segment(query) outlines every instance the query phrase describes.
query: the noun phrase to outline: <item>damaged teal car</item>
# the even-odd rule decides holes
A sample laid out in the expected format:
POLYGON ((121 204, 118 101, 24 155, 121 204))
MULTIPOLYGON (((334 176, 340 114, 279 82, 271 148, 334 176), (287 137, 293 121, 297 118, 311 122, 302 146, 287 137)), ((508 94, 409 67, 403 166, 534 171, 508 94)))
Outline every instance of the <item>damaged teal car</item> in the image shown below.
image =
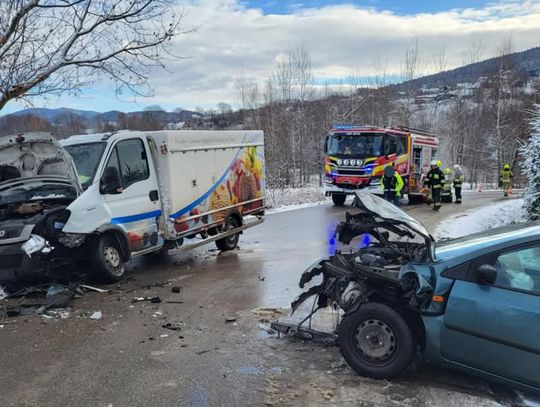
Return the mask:
MULTIPOLYGON (((417 358, 448 366, 517 388, 540 391, 540 224, 531 224, 508 226, 454 240, 437 243, 422 224, 395 206, 369 193, 358 192, 354 204, 356 211, 346 214, 346 220, 338 225, 335 237, 340 243, 340 250, 311 267, 303 273, 300 284, 306 291, 292 304, 293 312, 310 297, 314 300, 313 308, 306 321, 320 308, 334 306, 341 309, 342 317, 333 335, 346 361, 359 374, 379 379, 399 376, 417 358)), ((329 342, 333 336, 306 328, 302 323, 296 326, 276 323, 274 329, 304 339, 318 339, 329 342)))

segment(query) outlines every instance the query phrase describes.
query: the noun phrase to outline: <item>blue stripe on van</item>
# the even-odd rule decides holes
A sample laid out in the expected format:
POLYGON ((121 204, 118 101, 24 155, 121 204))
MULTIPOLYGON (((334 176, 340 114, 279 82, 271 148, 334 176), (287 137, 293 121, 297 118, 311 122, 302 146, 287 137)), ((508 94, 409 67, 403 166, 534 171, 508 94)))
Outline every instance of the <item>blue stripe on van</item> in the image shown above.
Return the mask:
POLYGON ((225 179, 228 175, 234 162, 238 157, 243 148, 239 148, 233 159, 222 176, 220 178, 215 184, 211 186, 209 190, 199 198, 177 212, 170 215, 170 219, 175 219, 181 216, 186 213, 189 213, 192 209, 196 207, 203 202, 216 190, 218 186, 222 184, 225 179))
POLYGON ((112 218, 111 221, 112 224, 120 224, 132 222, 157 217, 161 215, 161 210, 157 210, 149 212, 134 215, 112 218))

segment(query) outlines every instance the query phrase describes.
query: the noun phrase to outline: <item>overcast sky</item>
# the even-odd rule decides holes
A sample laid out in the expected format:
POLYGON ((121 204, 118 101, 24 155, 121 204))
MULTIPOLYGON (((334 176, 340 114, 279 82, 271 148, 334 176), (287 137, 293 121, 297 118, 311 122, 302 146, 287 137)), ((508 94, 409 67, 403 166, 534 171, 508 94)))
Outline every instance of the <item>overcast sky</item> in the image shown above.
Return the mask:
MULTIPOLYGON (((138 110, 152 104, 158 104, 167 109, 182 107, 192 109, 198 106, 206 108, 213 107, 219 102, 235 103, 234 92, 234 80, 243 75, 262 83, 271 73, 277 59, 281 58, 291 48, 303 44, 311 54, 316 84, 333 83, 344 80, 352 74, 367 78, 374 75, 374 61, 379 60, 386 62, 388 73, 399 75, 401 62, 407 48, 418 42, 423 72, 428 73, 434 70, 434 60, 442 48, 446 49, 447 69, 462 65, 466 54, 472 43, 483 44, 483 59, 495 56, 502 43, 511 36, 514 50, 519 51, 540 45, 540 1, 426 0, 365 0, 361 1, 285 0, 263 1, 217 0, 180 1, 186 14, 182 23, 185 29, 198 27, 197 32, 179 37, 174 42, 175 52, 188 58, 181 60, 167 62, 167 71, 158 71, 152 76, 151 83, 155 90, 155 97, 139 99, 135 102, 119 100, 109 86, 97 86, 87 89, 83 97, 76 98, 64 97, 45 101, 35 100, 35 107, 65 107, 101 111, 116 109, 126 111, 138 110)), ((11 101, 2 113, 18 110, 25 106, 11 101)))

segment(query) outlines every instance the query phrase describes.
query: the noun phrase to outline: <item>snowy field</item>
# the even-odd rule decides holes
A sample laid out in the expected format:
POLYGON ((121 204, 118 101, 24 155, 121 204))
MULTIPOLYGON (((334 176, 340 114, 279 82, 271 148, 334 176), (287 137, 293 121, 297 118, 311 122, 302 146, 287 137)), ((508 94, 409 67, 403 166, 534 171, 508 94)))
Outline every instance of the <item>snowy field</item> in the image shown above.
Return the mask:
POLYGON ((448 218, 441 222, 435 231, 434 235, 437 240, 445 238, 456 238, 478 232, 480 232, 501 226, 524 222, 526 221, 526 215, 523 206, 523 199, 511 199, 503 202, 494 204, 481 208, 468 211, 448 218))
POLYGON ((269 210, 266 212, 269 214, 287 211, 325 204, 330 202, 330 197, 325 197, 323 188, 317 186, 307 186, 309 187, 295 188, 273 189, 268 189, 266 195, 266 203, 269 210))

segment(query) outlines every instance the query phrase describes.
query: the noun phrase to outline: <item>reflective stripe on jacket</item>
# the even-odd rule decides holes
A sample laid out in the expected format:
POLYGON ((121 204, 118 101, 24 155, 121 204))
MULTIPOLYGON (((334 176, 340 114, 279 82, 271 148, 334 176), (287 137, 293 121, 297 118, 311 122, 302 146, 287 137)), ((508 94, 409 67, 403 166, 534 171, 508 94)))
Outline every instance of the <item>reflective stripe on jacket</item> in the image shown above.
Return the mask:
POLYGON ((381 184, 382 188, 385 192, 396 192, 396 195, 400 196, 400 193, 404 185, 404 182, 401 176, 400 176, 396 171, 391 179, 389 177, 383 176, 381 184))
POLYGON ((501 172, 501 181, 505 182, 509 182, 513 176, 512 171, 510 170, 504 170, 504 168, 501 172))
POLYGON ((432 169, 428 172, 424 181, 425 184, 431 186, 431 188, 436 189, 440 189, 445 183, 445 177, 443 172, 438 168, 434 169, 432 169))

